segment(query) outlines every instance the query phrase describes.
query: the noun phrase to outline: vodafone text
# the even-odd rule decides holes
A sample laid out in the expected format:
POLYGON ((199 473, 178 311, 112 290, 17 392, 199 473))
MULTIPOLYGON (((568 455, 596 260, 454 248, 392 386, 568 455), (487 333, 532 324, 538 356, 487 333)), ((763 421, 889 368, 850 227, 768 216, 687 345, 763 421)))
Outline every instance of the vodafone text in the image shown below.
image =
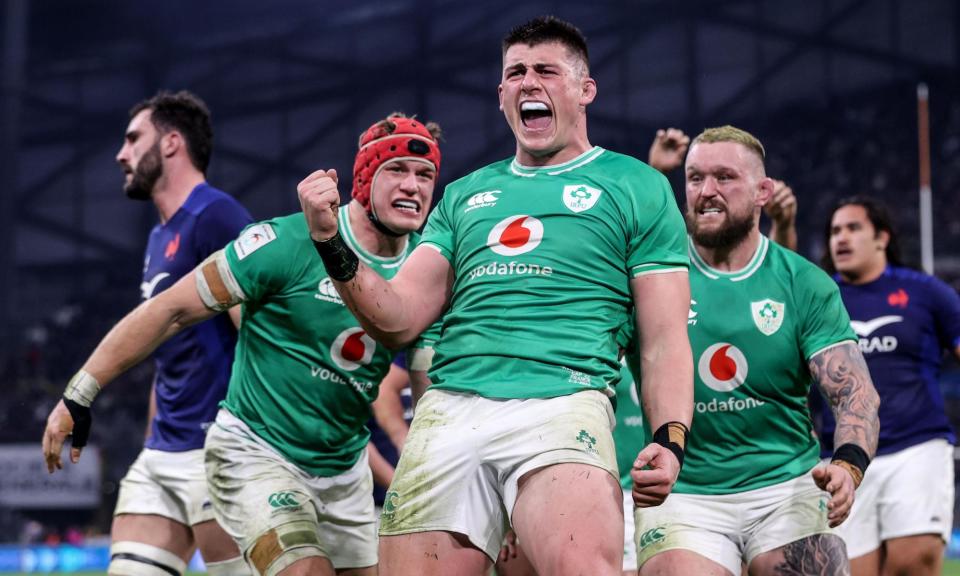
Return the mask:
POLYGON ((479 266, 469 271, 468 278, 472 280, 482 276, 499 276, 530 275, 551 276, 554 271, 552 267, 548 266, 542 266, 538 264, 528 264, 526 263, 512 261, 508 263, 489 262, 491 263, 479 266))
POLYGON ((358 380, 354 378, 345 379, 341 375, 326 368, 318 366, 311 366, 311 376, 317 378, 339 384, 348 385, 355 389, 358 393, 365 394, 373 389, 374 385, 372 382, 358 380))

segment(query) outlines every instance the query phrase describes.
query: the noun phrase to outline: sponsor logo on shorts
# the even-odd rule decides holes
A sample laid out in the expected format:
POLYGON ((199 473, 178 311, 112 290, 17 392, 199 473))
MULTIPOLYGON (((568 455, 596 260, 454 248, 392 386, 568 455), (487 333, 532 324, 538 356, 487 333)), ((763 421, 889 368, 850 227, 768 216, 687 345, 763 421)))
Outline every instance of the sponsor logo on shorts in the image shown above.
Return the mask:
POLYGON ((337 304, 342 306, 345 304, 328 276, 319 282, 317 292, 314 296, 317 299, 337 304))
POLYGON ((498 199, 498 195, 503 192, 500 190, 493 190, 473 194, 468 200, 467 207, 464 211, 465 213, 476 209, 495 206, 498 199))
POLYGON ((369 364, 376 350, 376 343, 361 327, 351 327, 340 333, 335 340, 330 349, 331 357, 335 364, 342 369, 349 371, 355 370, 361 366, 369 364))
POLYGON ((599 199, 603 191, 583 184, 564 185, 562 198, 566 207, 575 213, 579 213, 587 210, 593 207, 599 199))
POLYGON ((577 437, 576 436, 576 441, 582 444, 587 452, 597 454, 597 451, 595 447, 597 441, 596 437, 592 436, 585 430, 581 429, 577 437))
POLYGON ((641 535, 639 541, 639 548, 642 549, 648 546, 664 540, 665 538, 665 527, 661 526, 648 530, 641 535))
POLYGON ((282 492, 276 492, 269 495, 267 500, 270 506, 275 509, 289 509, 298 508, 302 505, 296 498, 294 493, 284 491, 282 492))
POLYGON ((396 513, 397 507, 397 502, 399 498, 399 493, 394 490, 390 490, 385 494, 383 507, 382 510, 382 517, 388 519, 392 519, 396 513))
POLYGON ((752 317, 757 328, 766 336, 770 336, 777 332, 781 326, 784 318, 785 304, 769 299, 756 302, 751 302, 752 317))

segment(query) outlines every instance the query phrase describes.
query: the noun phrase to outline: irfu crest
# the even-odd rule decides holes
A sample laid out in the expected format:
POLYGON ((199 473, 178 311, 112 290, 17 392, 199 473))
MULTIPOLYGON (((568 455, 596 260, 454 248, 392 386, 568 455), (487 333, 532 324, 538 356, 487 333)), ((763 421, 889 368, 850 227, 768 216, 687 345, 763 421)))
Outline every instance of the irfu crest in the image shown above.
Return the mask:
POLYGON ((563 194, 563 202, 570 210, 576 213, 582 212, 591 208, 595 205, 602 193, 601 190, 580 184, 564 185, 563 194))
POLYGON ((785 306, 783 303, 777 302, 770 299, 766 299, 758 302, 751 302, 751 307, 752 317, 756 326, 764 335, 769 336, 775 333, 781 326, 784 318, 785 306))

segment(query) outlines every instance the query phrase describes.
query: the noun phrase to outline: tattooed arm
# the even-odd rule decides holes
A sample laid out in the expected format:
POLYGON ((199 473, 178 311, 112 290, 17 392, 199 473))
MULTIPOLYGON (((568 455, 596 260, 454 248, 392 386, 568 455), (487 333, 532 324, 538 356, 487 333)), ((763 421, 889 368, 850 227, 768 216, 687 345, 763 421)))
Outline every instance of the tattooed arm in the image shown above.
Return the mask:
MULTIPOLYGON (((878 408, 880 400, 871 380, 868 369, 857 344, 850 342, 845 342, 821 351, 810 359, 809 366, 812 374, 832 408, 837 423, 834 439, 834 447, 850 444, 860 447, 871 459, 876 452, 879 430, 878 408)), ((813 471, 814 479, 821 488, 831 493, 828 516, 831 526, 839 525, 846 517, 853 503, 853 492, 860 479, 855 477, 856 471, 842 462, 838 465, 833 462, 824 468, 819 467, 813 471)))

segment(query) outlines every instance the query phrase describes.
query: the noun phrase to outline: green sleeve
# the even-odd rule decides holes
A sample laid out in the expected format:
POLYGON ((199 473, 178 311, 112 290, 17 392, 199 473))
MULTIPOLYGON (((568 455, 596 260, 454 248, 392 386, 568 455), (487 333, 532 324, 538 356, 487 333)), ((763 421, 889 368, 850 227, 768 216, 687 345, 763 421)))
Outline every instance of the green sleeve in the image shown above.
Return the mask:
POLYGON ((807 360, 820 351, 832 345, 845 341, 857 341, 856 336, 851 327, 849 316, 843 304, 837 284, 826 273, 809 263, 798 273, 794 287, 797 301, 796 310, 804 315, 800 324, 801 350, 807 360))
POLYGON ((633 213, 628 215, 630 225, 630 235, 627 251, 627 267, 633 277, 645 274, 680 268, 685 269, 689 267, 685 225, 668 182, 663 175, 644 165, 645 173, 639 175, 632 183, 633 213))
POLYGON ((449 206, 455 202, 449 197, 453 196, 448 187, 443 197, 430 215, 421 240, 421 244, 427 244, 436 249, 453 265, 455 250, 455 243, 452 218, 449 213, 449 206))
POLYGON ((227 261, 234 276, 249 301, 257 302, 269 294, 279 292, 291 278, 291 263, 296 259, 294 255, 299 253, 299 247, 289 228, 281 225, 276 220, 256 223, 245 228, 238 238, 226 246, 225 251, 227 261))

